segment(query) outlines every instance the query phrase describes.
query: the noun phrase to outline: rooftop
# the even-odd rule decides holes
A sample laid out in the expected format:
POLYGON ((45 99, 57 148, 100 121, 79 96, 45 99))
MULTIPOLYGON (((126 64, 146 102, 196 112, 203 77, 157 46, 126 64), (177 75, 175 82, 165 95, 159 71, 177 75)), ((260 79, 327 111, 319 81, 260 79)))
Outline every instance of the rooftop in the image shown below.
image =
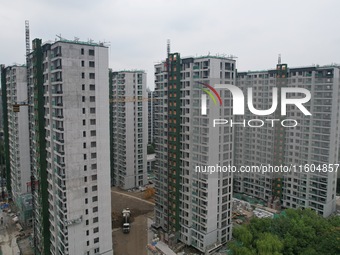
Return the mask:
MULTIPOLYGON (((316 68, 322 69, 325 68, 340 68, 340 64, 334 63, 332 63, 328 65, 322 65, 322 66, 317 64, 317 65, 303 66, 293 67, 289 67, 288 65, 288 70, 299 69, 316 68)), ((249 73, 247 74, 256 73, 264 73, 269 71, 273 71, 277 70, 274 68, 270 68, 272 69, 262 70, 253 70, 255 71, 250 70, 246 71, 241 71, 237 73, 249 73)))
MULTIPOLYGON (((226 54, 219 54, 213 55, 207 54, 209 55, 193 56, 189 56, 181 57, 182 61, 184 59, 197 59, 195 60, 202 59, 211 58, 215 59, 228 60, 236 61, 235 58, 237 58, 237 57, 231 54, 230 55, 226 54)), ((154 64, 161 64, 166 62, 166 60, 160 60, 162 61, 158 61, 154 64)), ((179 54, 181 53, 175 52, 171 54, 179 54)))
POLYGON ((234 60, 234 58, 238 58, 237 57, 233 55, 221 54, 212 55, 208 54, 210 55, 205 55, 193 57, 195 59, 211 58, 218 59, 223 59, 234 60))
POLYGON ((103 47, 107 47, 109 46, 107 42, 101 42, 99 41, 98 43, 93 41, 94 40, 90 39, 87 41, 80 41, 79 38, 74 37, 76 38, 74 40, 70 40, 62 37, 60 36, 56 36, 59 38, 54 40, 56 41, 53 41, 49 40, 44 42, 43 44, 52 44, 60 42, 64 43, 68 43, 84 45, 90 46, 103 47))
POLYGON ((112 71, 114 73, 145 73, 145 71, 143 70, 133 69, 129 69, 131 70, 126 70, 112 71))

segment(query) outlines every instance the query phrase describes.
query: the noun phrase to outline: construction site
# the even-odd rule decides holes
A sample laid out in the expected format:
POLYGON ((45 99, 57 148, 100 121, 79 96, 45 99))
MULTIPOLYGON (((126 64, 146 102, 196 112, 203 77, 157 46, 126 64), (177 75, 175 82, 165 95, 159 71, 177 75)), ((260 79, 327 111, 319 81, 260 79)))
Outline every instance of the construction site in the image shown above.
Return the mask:
POLYGON ((31 224, 32 216, 32 207, 29 202, 30 198, 30 194, 25 194, 18 199, 22 211, 19 210, 18 206, 13 203, 2 202, 0 212, 0 255, 14 254, 29 255, 33 255, 34 253, 32 239, 32 228, 31 224))

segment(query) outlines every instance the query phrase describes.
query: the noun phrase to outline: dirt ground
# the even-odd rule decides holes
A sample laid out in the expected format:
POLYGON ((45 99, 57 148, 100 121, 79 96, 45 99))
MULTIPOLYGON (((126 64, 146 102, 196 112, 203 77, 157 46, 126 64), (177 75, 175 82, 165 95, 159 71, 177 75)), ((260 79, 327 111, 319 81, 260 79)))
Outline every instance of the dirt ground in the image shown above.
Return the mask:
POLYGON ((152 202, 146 201, 143 198, 143 192, 130 192, 122 191, 116 188, 113 188, 111 194, 112 204, 112 226, 113 230, 112 233, 114 253, 116 255, 147 255, 146 246, 148 242, 148 236, 147 217, 152 217, 154 206, 152 202), (130 233, 123 233, 121 228, 123 219, 121 213, 124 208, 129 208, 131 211, 131 226, 130 233))
POLYGON ((6 212, 0 210, 0 217, 4 219, 2 225, 0 222, 0 255, 4 255, 11 254, 15 251, 15 252, 19 251, 19 249, 16 244, 16 237, 19 233, 13 220, 11 216, 6 212))

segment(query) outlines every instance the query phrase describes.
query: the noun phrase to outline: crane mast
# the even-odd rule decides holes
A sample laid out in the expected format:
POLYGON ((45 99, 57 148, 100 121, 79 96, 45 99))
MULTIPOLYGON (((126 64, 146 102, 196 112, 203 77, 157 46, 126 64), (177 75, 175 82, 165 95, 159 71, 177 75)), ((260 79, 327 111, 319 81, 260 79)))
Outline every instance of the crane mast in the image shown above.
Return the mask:
MULTIPOLYGON (((29 20, 25 20, 25 34, 26 54, 26 58, 27 78, 27 84, 28 88, 27 89, 28 93, 27 98, 27 105, 30 105, 30 56, 29 58, 30 52, 30 35, 29 24, 29 20)), ((33 240, 34 254, 36 254, 36 236, 35 215, 35 201, 34 197, 35 187, 35 179, 33 169, 31 166, 31 175, 30 180, 31 184, 32 202, 32 218, 33 236, 33 240)), ((19 112, 19 105, 18 107, 17 106, 19 112)))

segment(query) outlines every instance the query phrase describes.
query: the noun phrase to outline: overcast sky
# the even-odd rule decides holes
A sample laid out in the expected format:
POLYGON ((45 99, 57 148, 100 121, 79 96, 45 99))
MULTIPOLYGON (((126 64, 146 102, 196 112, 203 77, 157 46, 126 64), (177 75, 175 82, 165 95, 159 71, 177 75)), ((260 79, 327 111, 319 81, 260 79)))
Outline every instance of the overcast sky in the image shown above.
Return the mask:
POLYGON ((171 52, 180 52, 181 56, 220 55, 224 54, 237 56, 237 67, 239 71, 271 69, 277 64, 278 53, 282 54, 282 61, 292 67, 316 64, 324 65, 334 63, 340 63, 340 0, 287 0, 283 1, 271 0, 145 0, 84 0, 80 1, 64 0, 9 0, 1 1, 0 14, 0 62, 8 65, 25 62, 25 19, 30 21, 31 40, 40 37, 43 41, 55 40, 57 34, 67 39, 79 38, 83 41, 91 40, 110 42, 109 65, 113 70, 132 69, 144 69, 148 74, 148 85, 153 87, 154 64, 166 58, 166 40, 171 39, 171 52))

